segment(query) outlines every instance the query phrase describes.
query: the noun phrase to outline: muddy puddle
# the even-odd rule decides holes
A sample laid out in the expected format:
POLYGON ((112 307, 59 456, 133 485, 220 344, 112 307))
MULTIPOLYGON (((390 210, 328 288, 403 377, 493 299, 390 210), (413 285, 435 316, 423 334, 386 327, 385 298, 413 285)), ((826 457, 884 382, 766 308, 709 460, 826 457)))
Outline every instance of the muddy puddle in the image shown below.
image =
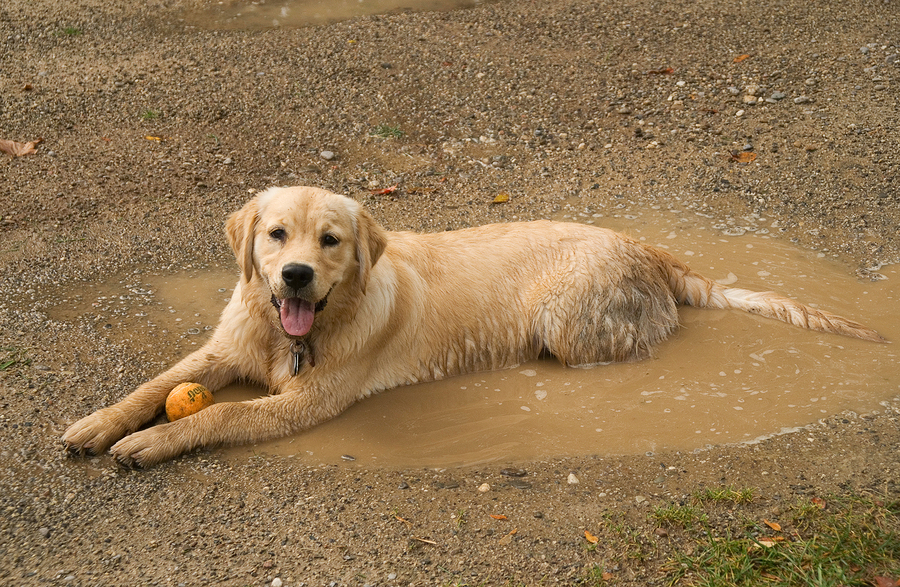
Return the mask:
MULTIPOLYGON (((749 442, 849 410, 866 413, 900 394, 899 343, 883 345, 808 331, 739 312, 681 308, 682 328, 648 361, 569 370, 550 360, 533 361, 507 371, 476 374, 391 390, 358 403, 337 418, 302 434, 258 445, 221 449, 230 458, 242 460, 256 453, 287 455, 312 465, 352 460, 363 465, 438 467, 532 460, 558 456, 639 454, 670 449, 691 451, 715 444, 749 442)), ((895 267, 880 268, 882 281, 858 281, 847 267, 821 252, 804 250, 771 236, 778 230, 769 220, 754 216, 719 225, 687 211, 652 209, 583 210, 573 201, 557 216, 558 220, 585 222, 620 230, 642 241, 665 248, 711 278, 748 289, 774 290, 873 326, 889 340, 900 341, 898 309, 900 274, 895 267)), ((112 339, 138 352, 152 352, 171 363, 205 341, 233 287, 236 273, 231 266, 190 268, 175 275, 133 274, 118 281, 79 288, 80 293, 48 311, 52 319, 93 322, 112 339)), ((262 388, 234 385, 217 392, 215 401, 237 401, 265 394, 262 388)))
POLYGON ((480 6, 490 0, 281 0, 263 1, 220 2, 216 5, 199 11, 189 12, 182 15, 185 24, 205 29, 222 30, 254 30, 276 28, 290 28, 339 22, 356 17, 401 12, 446 11, 480 6))

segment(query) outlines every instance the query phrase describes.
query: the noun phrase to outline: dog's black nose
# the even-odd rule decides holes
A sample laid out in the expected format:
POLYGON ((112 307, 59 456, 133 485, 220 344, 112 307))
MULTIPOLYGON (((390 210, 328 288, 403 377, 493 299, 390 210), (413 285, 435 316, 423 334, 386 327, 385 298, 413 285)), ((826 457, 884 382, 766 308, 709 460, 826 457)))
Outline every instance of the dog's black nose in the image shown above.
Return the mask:
POLYGON ((300 289, 308 285, 313 279, 314 275, 314 271, 310 266, 303 264, 288 264, 282 268, 282 276, 285 283, 290 287, 296 289, 300 289))

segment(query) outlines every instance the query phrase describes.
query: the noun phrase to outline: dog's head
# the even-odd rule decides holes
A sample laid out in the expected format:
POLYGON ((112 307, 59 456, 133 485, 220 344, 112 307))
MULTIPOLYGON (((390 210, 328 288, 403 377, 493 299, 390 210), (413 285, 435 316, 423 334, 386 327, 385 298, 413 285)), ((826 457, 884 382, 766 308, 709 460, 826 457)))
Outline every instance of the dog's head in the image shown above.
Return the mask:
POLYGON ((281 326, 289 337, 300 337, 308 333, 318 312, 324 309, 331 293, 339 291, 342 295, 363 295, 370 272, 386 246, 385 233, 358 203, 350 198, 312 187, 292 187, 288 188, 271 188, 260 194, 227 220, 226 235, 240 265, 244 286, 260 279, 271 293, 273 305, 277 308, 281 326))

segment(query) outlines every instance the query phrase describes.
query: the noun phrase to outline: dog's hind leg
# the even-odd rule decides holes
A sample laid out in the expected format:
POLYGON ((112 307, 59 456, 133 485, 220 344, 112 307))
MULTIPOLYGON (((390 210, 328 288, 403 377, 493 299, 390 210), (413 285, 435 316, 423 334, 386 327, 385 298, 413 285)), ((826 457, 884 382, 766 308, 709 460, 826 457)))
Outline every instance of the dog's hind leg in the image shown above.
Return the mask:
POLYGON ((658 279, 647 279, 644 275, 620 275, 614 284, 593 282, 586 288, 573 288, 559 294, 552 303, 541 308, 534 323, 538 342, 564 364, 570 366, 637 360, 649 357, 653 347, 668 336, 678 325, 677 305, 666 283, 658 279))

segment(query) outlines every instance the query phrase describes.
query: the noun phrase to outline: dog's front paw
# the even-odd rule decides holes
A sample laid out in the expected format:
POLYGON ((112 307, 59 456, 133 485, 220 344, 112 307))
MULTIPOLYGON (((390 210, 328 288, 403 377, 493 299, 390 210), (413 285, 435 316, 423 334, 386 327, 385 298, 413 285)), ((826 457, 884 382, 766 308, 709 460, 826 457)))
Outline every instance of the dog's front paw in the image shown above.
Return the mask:
POLYGON ((71 454, 80 456, 100 454, 125 434, 127 430, 122 413, 117 410, 108 408, 93 413, 71 425, 62 436, 62 442, 66 450, 71 454))
POLYGON ((181 440, 181 436, 174 424, 162 424, 135 433, 127 436, 111 447, 110 453, 121 466, 132 468, 144 468, 172 458, 190 449, 181 440))

